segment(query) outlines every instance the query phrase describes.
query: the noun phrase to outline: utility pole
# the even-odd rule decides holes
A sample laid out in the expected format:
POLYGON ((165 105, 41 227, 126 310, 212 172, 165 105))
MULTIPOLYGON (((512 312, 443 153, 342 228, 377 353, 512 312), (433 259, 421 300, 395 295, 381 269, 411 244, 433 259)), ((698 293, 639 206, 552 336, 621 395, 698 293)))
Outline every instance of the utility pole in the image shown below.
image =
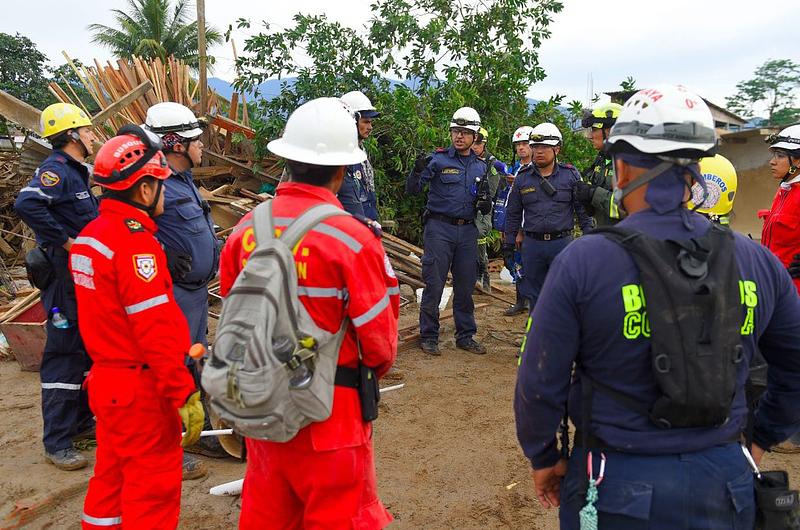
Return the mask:
MULTIPOLYGON (((205 1, 206 0, 196 0, 198 32, 199 77, 200 107, 199 116, 204 117, 208 112, 207 66, 206 43, 205 1)), ((203 143, 208 146, 210 143, 210 134, 207 128, 202 135, 203 143)))
POLYGON ((206 43, 205 1, 206 0, 196 0, 197 13, 198 35, 199 71, 200 114, 204 115, 208 112, 207 89, 207 66, 206 43))

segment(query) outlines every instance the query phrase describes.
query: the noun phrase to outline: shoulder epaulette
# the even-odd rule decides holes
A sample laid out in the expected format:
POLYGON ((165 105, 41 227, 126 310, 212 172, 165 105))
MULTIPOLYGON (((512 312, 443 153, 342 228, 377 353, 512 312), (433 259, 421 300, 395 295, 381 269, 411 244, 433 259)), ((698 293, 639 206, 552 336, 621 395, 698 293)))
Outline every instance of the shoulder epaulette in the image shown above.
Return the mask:
POLYGON ((138 220, 131 218, 124 220, 126 226, 131 233, 141 232, 145 231, 144 227, 138 220))
POLYGON ((382 235, 382 229, 379 223, 373 220, 361 215, 356 214, 352 216, 357 220, 363 224, 379 239, 382 235))
POLYGON ((447 152, 448 150, 448 148, 440 147, 438 148, 436 148, 435 152, 440 153, 447 152))

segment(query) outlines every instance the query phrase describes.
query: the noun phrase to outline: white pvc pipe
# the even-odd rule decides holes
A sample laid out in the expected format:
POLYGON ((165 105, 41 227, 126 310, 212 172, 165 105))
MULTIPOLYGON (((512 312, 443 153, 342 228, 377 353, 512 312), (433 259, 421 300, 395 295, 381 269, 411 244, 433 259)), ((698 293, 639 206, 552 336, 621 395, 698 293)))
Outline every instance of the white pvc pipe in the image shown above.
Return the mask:
POLYGON ((209 493, 216 496, 231 496, 240 495, 242 491, 243 487, 243 483, 244 479, 240 479, 230 482, 226 483, 210 488, 209 493))
MULTIPOLYGON (((221 436, 228 435, 233 435, 233 429, 218 429, 216 430, 211 430, 201 431, 200 437, 221 436)), ((185 436, 185 431, 181 436, 185 436)))
POLYGON ((404 387, 406 385, 403 383, 401 383, 396 385, 385 387, 380 389, 380 393, 388 392, 394 390, 400 389, 404 387))

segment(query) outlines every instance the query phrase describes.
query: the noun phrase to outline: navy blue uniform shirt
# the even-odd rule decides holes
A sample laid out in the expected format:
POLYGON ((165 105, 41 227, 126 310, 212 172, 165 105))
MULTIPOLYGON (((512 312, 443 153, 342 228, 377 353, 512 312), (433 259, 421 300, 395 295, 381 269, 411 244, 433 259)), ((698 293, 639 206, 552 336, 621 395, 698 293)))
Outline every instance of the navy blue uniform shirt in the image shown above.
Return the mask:
POLYGON ((513 245, 517 234, 520 229, 527 232, 552 233, 573 230, 575 214, 582 230, 587 233, 592 227, 592 220, 586 213, 584 208, 573 196, 573 184, 580 180, 580 174, 572 165, 557 163, 553 173, 547 178, 557 192, 551 196, 540 187, 543 179, 534 163, 524 166, 519 171, 509 193, 506 209, 505 230, 506 244, 513 245))
POLYGON ((469 155, 463 156, 458 154, 453 146, 433 153, 427 166, 421 173, 416 174, 412 171, 409 175, 406 182, 406 191, 411 194, 419 194, 426 183, 430 183, 427 204, 427 209, 431 212, 459 219, 474 219, 476 214, 475 204, 477 192, 476 185, 476 178, 482 178, 486 173, 487 164, 471 151, 469 155))
POLYGON ((98 200, 91 192, 89 182, 89 168, 62 151, 56 150, 40 165, 29 184, 20 190, 14 205, 16 211, 26 224, 34 231, 38 243, 44 247, 53 248, 61 247, 70 238, 76 238, 79 232, 98 215, 98 200))
POLYGON ((344 210, 353 215, 358 215, 362 217, 365 215, 363 204, 368 200, 368 196, 366 188, 360 177, 356 178, 353 168, 361 166, 347 166, 342 184, 337 194, 337 197, 341 203, 344 210))
POLYGON ((219 255, 219 243, 216 237, 210 210, 204 212, 203 201, 194 183, 191 170, 180 173, 174 173, 165 182, 164 213, 155 219, 158 226, 157 237, 165 248, 170 248, 192 256, 191 271, 182 282, 186 284, 196 284, 211 279, 216 272, 219 255))
MULTIPOLYGON (((555 437, 569 392, 569 413, 574 425, 581 425, 581 385, 579 371, 574 382, 570 383, 573 361, 596 380, 645 404, 652 404, 659 394, 651 369, 650 346, 638 271, 632 258, 620 246, 601 235, 588 235, 571 243, 554 261, 534 310, 518 376, 515 405, 518 438, 526 456, 531 459, 534 468, 550 467, 559 459, 555 437)), ((619 451, 646 454, 671 454, 701 450, 735 439, 744 427, 747 413, 744 390, 750 360, 758 347, 769 365, 768 387, 757 408, 754 441, 764 449, 783 441, 800 428, 800 313, 800 300, 786 270, 770 251, 743 236, 735 234, 735 256, 741 277, 742 341, 747 362, 739 365, 737 388, 729 422, 718 428, 660 429, 649 420, 599 392, 594 393, 591 421, 592 434, 619 451)), ((628 217, 617 225, 660 239, 683 240, 704 235, 711 224, 699 214, 689 213, 692 229, 684 227, 679 209, 661 216, 649 208, 628 217)))

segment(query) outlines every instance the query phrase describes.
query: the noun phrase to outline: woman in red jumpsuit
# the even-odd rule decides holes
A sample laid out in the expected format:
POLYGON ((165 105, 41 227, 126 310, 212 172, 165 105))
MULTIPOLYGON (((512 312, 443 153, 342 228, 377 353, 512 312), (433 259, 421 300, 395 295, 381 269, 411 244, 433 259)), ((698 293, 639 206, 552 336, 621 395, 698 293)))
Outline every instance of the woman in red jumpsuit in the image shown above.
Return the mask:
POLYGON ((772 136, 768 140, 771 154, 770 169, 774 178, 781 182, 770 210, 760 212, 760 216, 764 219, 761 242, 773 252, 787 268, 799 293, 800 291, 800 125, 793 125, 772 136))

